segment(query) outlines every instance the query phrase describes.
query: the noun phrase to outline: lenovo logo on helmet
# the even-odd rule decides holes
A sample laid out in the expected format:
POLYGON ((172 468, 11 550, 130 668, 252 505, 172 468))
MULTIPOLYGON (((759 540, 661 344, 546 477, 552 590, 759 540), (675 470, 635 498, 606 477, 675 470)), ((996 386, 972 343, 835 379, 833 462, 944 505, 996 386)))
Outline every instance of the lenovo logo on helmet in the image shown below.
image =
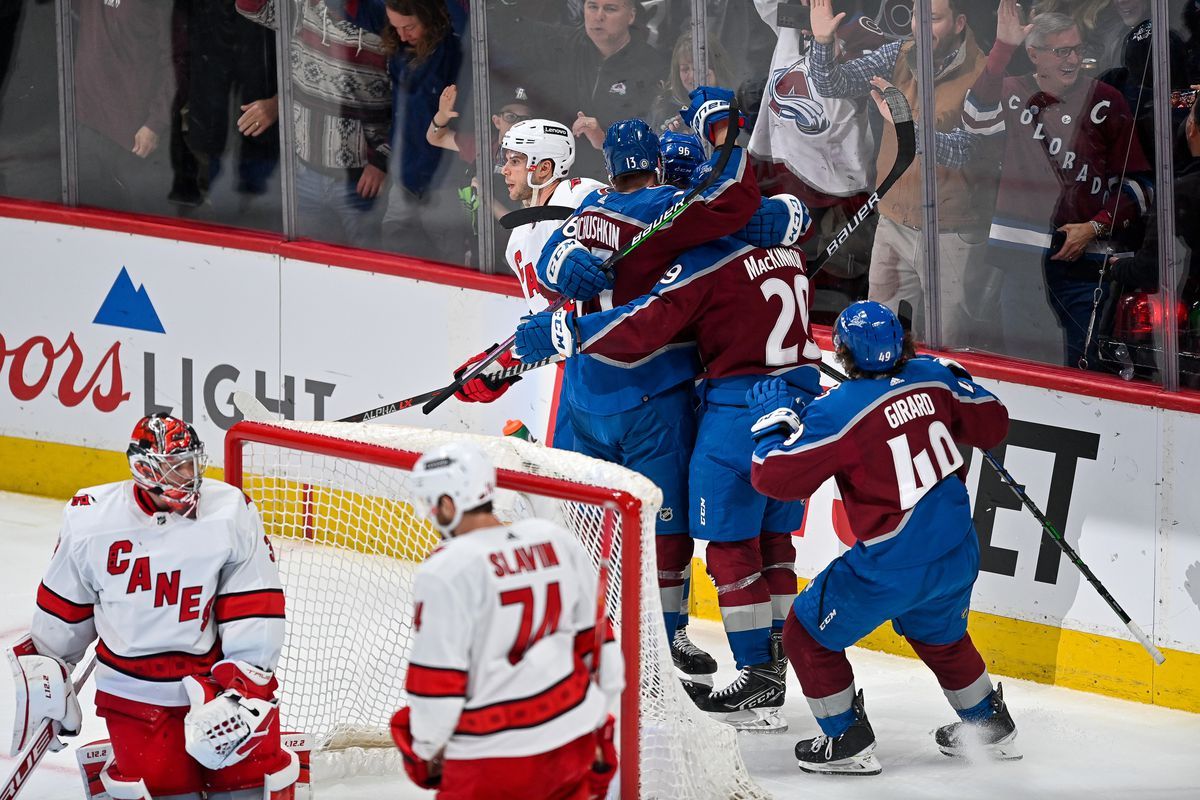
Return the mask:
POLYGON ((570 135, 566 129, 560 126, 546 125, 543 128, 543 132, 547 134, 556 135, 565 137, 570 135))

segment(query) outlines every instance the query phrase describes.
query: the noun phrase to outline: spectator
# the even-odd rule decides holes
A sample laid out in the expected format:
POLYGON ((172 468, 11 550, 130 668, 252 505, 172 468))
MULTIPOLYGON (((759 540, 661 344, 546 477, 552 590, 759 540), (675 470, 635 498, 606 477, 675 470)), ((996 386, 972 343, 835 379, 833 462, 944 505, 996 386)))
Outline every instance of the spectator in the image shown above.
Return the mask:
POLYGON ((1120 42, 1129 26, 1124 26, 1113 0, 1035 0, 1032 17, 1046 13, 1060 13, 1072 18, 1078 26, 1084 43, 1081 55, 1081 68, 1094 76, 1114 67, 1120 66, 1121 60, 1120 42))
MULTIPOLYGON (((428 142, 427 134, 437 114, 443 90, 457 83, 464 59, 460 36, 467 23, 466 9, 453 0, 386 0, 385 45, 390 55, 388 65, 393 84, 394 129, 396 145, 394 177, 388 196, 388 208, 383 221, 383 236, 389 248, 410 255, 461 264, 470 248, 470 227, 457 196, 459 171, 453 158, 443 158, 443 149, 428 142)), ((372 0, 371 5, 377 8, 381 0, 372 0)))
POLYGON ((1124 53, 1128 36, 1141 22, 1151 19, 1150 0, 1112 0, 1112 8, 1121 24, 1113 24, 1103 32, 1107 38, 1102 41, 1103 49, 1099 62, 1106 69, 1125 65, 1124 53))
POLYGON ((665 60, 659 51, 647 43, 645 30, 636 24, 639 5, 633 0, 584 0, 582 25, 573 29, 550 30, 545 64, 551 65, 547 84, 538 91, 554 103, 547 109, 549 118, 570 121, 578 142, 575 169, 577 174, 603 178, 605 171, 600 150, 607 127, 618 120, 649 116, 665 67, 665 60))
MULTIPOLYGON (((1148 165, 1134 135, 1132 117, 1119 91, 1080 74, 1084 38, 1074 19, 1058 13, 1039 14, 1030 26, 1022 26, 1014 0, 1001 0, 997 39, 984 71, 966 98, 963 121, 983 136, 1003 136, 1003 168, 989 240, 988 260, 1004 273, 1001 310, 1006 352, 1013 355, 1082 365, 1087 324, 1110 237, 1124 233, 1146 209, 1148 165), (1010 56, 1022 41, 1035 69, 1032 75, 1004 77, 1010 56)), ((1097 364, 1093 344, 1086 356, 1088 365, 1097 364)))
POLYGON ((1187 43, 1188 80, 1192 82, 1200 82, 1200 0, 1188 0, 1182 13, 1183 26, 1188 31, 1189 37, 1187 43))
MULTIPOLYGON (((936 148, 937 207, 941 271, 939 275, 943 339, 949 346, 968 344, 972 333, 963 279, 979 270, 985 255, 987 221, 991 213, 991 173, 983 158, 971 158, 980 139, 959 127, 963 99, 983 69, 984 59, 962 11, 964 0, 933 0, 932 11, 936 148)), ((880 216, 871 258, 868 297, 897 311, 905 300, 912 306, 914 330, 923 329, 926 274, 923 227, 922 169, 920 156, 878 204, 880 216)), ((915 41, 889 42, 870 54, 844 63, 837 63, 834 44, 835 34, 846 13, 834 14, 831 0, 811 0, 811 26, 814 38, 809 57, 809 78, 821 97, 861 97, 890 82, 902 91, 920 125, 915 41)), ((885 126, 877 161, 877 174, 887 174, 895 161, 897 146, 893 126, 885 126)), ((919 17, 913 16, 912 25, 915 33, 919 17)))
POLYGON ((176 91, 171 50, 171 4, 157 0, 127 0, 114 4, 90 0, 78 4, 79 23, 75 60, 75 99, 80 201, 127 211, 158 211, 167 188, 169 166, 160 147, 170 129, 171 103, 176 91))
POLYGON ((661 92, 656 99, 648 121, 657 133, 671 131, 689 133, 695 133, 685 128, 678 112, 689 105, 689 93, 699 85, 731 86, 736 84, 729 62, 728 56, 717 40, 710 36, 708 43, 708 67, 705 80, 697 82, 694 71, 693 42, 690 30, 680 36, 674 47, 669 71, 661 92))
MULTIPOLYGON (((294 143, 296 159, 296 184, 297 226, 303 236, 368 248, 377 244, 382 203, 377 199, 386 182, 391 144, 391 97, 382 38, 345 17, 333 0, 290 0, 298 17, 292 60, 294 143)), ((260 137, 279 117, 277 96, 249 102, 238 122, 239 131, 250 137, 260 137)), ((250 19, 273 29, 277 28, 276 0, 236 0, 238 11, 250 19)))

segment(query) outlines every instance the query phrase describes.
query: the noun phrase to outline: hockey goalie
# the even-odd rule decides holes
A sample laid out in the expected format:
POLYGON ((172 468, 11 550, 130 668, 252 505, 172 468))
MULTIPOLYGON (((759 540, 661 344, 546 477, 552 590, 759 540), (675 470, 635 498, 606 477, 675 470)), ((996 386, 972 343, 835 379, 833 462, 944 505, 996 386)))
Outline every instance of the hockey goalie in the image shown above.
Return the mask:
POLYGON ((284 599, 273 551, 255 507, 240 491, 219 481, 204 478, 205 448, 190 424, 165 414, 154 414, 137 421, 127 453, 133 479, 81 490, 65 508, 58 544, 38 590, 30 634, 13 645, 9 653, 17 695, 12 752, 17 754, 49 718, 57 737, 78 734, 82 714, 69 676, 91 643, 96 641, 96 712, 107 724, 109 755, 98 775, 104 791, 115 800, 261 800, 292 800, 300 769, 298 756, 281 745, 275 669, 284 638, 284 599))

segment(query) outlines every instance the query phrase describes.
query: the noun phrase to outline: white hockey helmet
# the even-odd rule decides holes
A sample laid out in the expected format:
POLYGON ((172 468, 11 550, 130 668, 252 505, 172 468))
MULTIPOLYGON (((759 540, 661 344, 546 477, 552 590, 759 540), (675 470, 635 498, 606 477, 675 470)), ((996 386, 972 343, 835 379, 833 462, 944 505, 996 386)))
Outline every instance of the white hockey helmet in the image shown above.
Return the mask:
POLYGON ((535 185, 532 181, 533 172, 541 161, 550 159, 555 166, 550 181, 566 178, 575 159, 575 141, 570 129, 565 125, 546 119, 531 119, 516 123, 505 134, 501 144, 502 150, 511 150, 525 155, 528 159, 526 181, 530 188, 539 189, 547 184, 535 185))
POLYGON ((451 442, 434 448, 423 454, 413 467, 411 480, 415 496, 435 525, 444 534, 450 534, 459 526, 464 511, 470 511, 492 500, 495 488, 496 473, 491 461, 479 446, 468 442, 451 442), (437 520, 437 506, 442 496, 448 496, 455 505, 454 518, 444 526, 437 520))

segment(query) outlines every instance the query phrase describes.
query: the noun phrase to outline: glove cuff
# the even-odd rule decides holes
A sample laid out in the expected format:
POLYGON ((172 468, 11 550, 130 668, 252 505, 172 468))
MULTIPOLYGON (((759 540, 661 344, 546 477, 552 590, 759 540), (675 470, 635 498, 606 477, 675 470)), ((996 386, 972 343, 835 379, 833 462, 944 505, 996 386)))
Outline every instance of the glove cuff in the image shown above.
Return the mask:
POLYGON ((277 680, 271 671, 260 669, 241 660, 223 660, 214 665, 211 671, 212 678, 222 689, 235 691, 243 697, 270 701, 274 700, 278 685, 277 680))
POLYGON ((751 427, 752 438, 757 442, 766 437, 778 434, 785 437, 788 442, 796 438, 802 429, 802 425, 797 414, 790 408, 778 408, 761 416, 751 427))
POLYGON ((577 239, 564 239, 552 251, 546 266, 544 281, 547 286, 557 292, 562 293, 563 288, 561 282, 563 268, 571 253, 577 250, 591 253, 577 239))
POLYGON ((789 217, 788 225, 782 239, 781 244, 785 246, 795 245, 807 232, 811 224, 811 218, 803 202, 795 196, 790 194, 779 194, 771 197, 770 199, 783 203, 786 207, 789 217))
POLYGON ((568 358, 576 354, 578 345, 575 315, 571 312, 560 310, 552 314, 550 333, 551 343, 559 354, 568 358))

